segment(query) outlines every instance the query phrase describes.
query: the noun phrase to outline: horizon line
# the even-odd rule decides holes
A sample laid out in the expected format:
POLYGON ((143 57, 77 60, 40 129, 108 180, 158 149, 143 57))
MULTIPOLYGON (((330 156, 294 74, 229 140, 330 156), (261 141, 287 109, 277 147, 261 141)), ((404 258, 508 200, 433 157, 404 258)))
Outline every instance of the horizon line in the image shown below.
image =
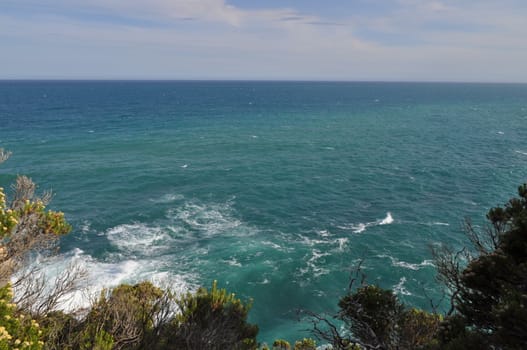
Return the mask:
POLYGON ((343 80, 321 79, 218 79, 212 78, 204 79, 181 79, 173 78, 175 79, 136 78, 0 78, 0 82, 168 82, 256 82, 283 83, 404 83, 417 84, 421 83, 426 84, 493 84, 520 85, 527 84, 527 82, 503 81, 470 81, 426 80, 343 80))

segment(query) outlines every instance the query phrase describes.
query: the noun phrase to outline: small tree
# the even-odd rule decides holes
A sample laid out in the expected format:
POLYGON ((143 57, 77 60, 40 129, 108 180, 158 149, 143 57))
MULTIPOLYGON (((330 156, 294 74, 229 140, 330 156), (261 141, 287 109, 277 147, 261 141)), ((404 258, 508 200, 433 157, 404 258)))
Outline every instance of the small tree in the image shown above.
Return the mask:
POLYGON ((164 291, 148 282, 143 282, 133 285, 123 284, 110 291, 103 291, 99 299, 93 306, 83 323, 81 346, 92 348, 97 340, 100 344, 103 340, 112 344, 111 349, 152 349, 158 341, 160 327, 165 324, 173 313, 170 293, 164 291))
POLYGON ((201 288, 195 293, 189 293, 183 296, 176 301, 179 311, 171 323, 167 328, 163 336, 166 341, 163 349, 184 349, 191 350, 195 349, 210 350, 230 349, 235 350, 251 350, 257 348, 256 336, 258 332, 258 326, 247 323, 248 313, 251 307, 251 303, 244 303, 233 294, 228 292, 224 289, 218 289, 216 280, 214 281, 211 289, 201 288))
POLYGON ((364 284, 356 289, 350 289, 349 293, 342 298, 339 303, 340 310, 334 318, 344 323, 344 331, 341 331, 332 318, 310 313, 315 335, 320 338, 331 343, 334 349, 341 350, 376 349, 382 350, 409 349, 431 349, 437 343, 436 338, 442 318, 438 315, 407 307, 399 301, 396 295, 390 290, 386 290, 377 286, 364 284))
POLYGON ((467 231, 474 248, 475 255, 470 254, 466 249, 458 252, 443 249, 435 252, 440 280, 445 282, 452 292, 452 314, 456 316, 449 320, 442 340, 446 346, 454 348, 468 347, 467 342, 474 344, 486 343, 486 348, 507 349, 522 349, 527 343, 527 185, 523 184, 518 190, 519 197, 510 199, 504 206, 491 209, 486 216, 491 225, 483 232, 477 232, 469 222, 467 226, 467 231))
MULTIPOLYGON (((47 311, 56 306, 60 298, 69 291, 72 286, 69 282, 76 280, 77 273, 67 275, 73 280, 58 279, 65 283, 51 288, 51 293, 45 293, 45 287, 36 276, 37 267, 24 272, 34 254, 49 252, 55 247, 59 236, 68 233, 72 227, 65 221, 63 213, 49 210, 44 208, 51 198, 51 193, 45 193, 41 198, 35 195, 36 185, 28 178, 20 175, 13 186, 13 196, 10 202, 7 198, 4 189, 0 186, 0 349, 10 349, 21 348, 38 350, 42 348, 44 344, 42 340, 44 336, 33 311, 37 309, 47 311), (13 285, 19 294, 13 297, 13 285)), ((0 148, 0 164, 9 158, 10 153, 0 148)))
POLYGON ((316 343, 313 339, 307 338, 305 338, 299 341, 296 341, 294 346, 294 350, 316 350, 317 346, 316 347, 316 343))

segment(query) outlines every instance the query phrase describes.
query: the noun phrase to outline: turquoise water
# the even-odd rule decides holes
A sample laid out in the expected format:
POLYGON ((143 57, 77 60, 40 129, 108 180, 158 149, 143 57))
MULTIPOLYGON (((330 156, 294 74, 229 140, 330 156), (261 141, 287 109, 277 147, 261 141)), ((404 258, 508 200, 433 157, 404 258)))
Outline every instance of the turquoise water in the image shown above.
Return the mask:
POLYGON ((0 146, 14 152, 10 160, 0 167, 0 184, 6 187, 19 174, 29 174, 42 188, 55 190, 53 207, 64 211, 75 229, 63 241, 59 259, 49 262, 50 269, 70 260, 80 261, 92 271, 92 285, 99 287, 147 279, 182 290, 209 285, 215 279, 242 298, 254 298, 251 320, 260 325, 260 340, 271 341, 276 337, 291 339, 308 336, 308 324, 297 321, 296 309, 335 310, 338 298, 346 291, 350 270, 362 257, 368 280, 396 291, 405 302, 427 308, 429 304, 425 294, 439 299, 440 291, 435 281, 429 246, 442 241, 458 246, 464 243, 460 224, 465 216, 481 224, 487 210, 514 195, 518 185, 527 180, 527 85, 465 84, 259 82, 10 82, 0 82, 0 146))

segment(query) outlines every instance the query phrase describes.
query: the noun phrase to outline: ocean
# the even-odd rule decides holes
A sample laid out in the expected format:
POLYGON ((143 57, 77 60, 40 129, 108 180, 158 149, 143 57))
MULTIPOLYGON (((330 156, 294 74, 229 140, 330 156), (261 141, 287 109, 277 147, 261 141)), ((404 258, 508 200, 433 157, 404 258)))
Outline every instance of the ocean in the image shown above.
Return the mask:
POLYGON ((210 285, 214 280, 244 300, 253 299, 250 321, 260 325, 259 340, 271 342, 277 337, 292 340, 309 336, 309 323, 298 319, 298 309, 335 313, 338 300, 347 290, 351 271, 361 261, 368 281, 394 290, 405 303, 430 310, 429 298, 438 301, 444 291, 436 281, 430 247, 444 242, 458 248, 467 243, 462 228, 464 217, 483 227, 488 208, 505 203, 527 179, 527 84, 500 84, 183 81, 136 82, 127 81, 1 81, 0 86, 0 146, 14 153, 0 168, 0 185, 7 189, 19 173, 29 175, 42 190, 51 189, 55 193, 51 208, 64 211, 74 230, 62 240, 57 258, 42 262, 50 272, 76 260, 88 268, 93 289, 147 280, 182 291, 210 285))

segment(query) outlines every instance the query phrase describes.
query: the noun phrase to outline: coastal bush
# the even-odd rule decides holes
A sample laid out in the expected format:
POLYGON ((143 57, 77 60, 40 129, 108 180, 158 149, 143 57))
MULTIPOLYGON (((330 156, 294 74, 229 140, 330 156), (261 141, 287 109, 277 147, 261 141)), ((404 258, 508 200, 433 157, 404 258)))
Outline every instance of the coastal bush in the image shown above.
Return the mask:
POLYGON ((13 274, 28 265, 28 259, 32 253, 50 251, 57 243, 59 236, 70 232, 71 226, 65 221, 63 213, 45 209, 52 195, 48 193, 39 198, 35 194, 36 185, 28 178, 20 175, 13 186, 13 198, 9 203, 4 190, 0 186, 0 286, 8 283, 13 274))
POLYGON ((44 349, 47 350, 71 350, 80 348, 81 324, 79 318, 69 313, 66 313, 62 311, 52 311, 39 318, 39 322, 43 331, 43 339, 45 344, 44 349))
MULTIPOLYGON (((60 236, 69 232, 72 227, 65 221, 63 213, 45 209, 52 195, 46 192, 41 198, 35 195, 36 186, 29 178, 19 175, 12 187, 13 193, 12 198, 9 202, 3 187, 0 187, 0 349, 29 349, 33 350, 42 349, 44 345, 43 339, 44 335, 32 311, 33 303, 35 296, 43 296, 44 287, 35 276, 36 269, 22 271, 28 267, 31 258, 35 253, 44 254, 52 250, 56 245, 60 236), (17 289, 19 295, 13 296, 13 288, 17 289)), ((48 307, 54 307, 65 290, 54 289, 36 306, 48 310, 48 307)), ((0 149, 0 164, 9 158, 10 153, 0 149)))
POLYGON ((99 347, 109 346, 114 349, 147 349, 157 341, 160 328, 167 320, 171 312, 170 307, 170 295, 166 292, 148 282, 144 282, 134 285, 123 284, 111 290, 103 290, 100 297, 92 307, 83 323, 82 337, 85 343, 98 341, 99 347))
POLYGON ((412 308, 408 308, 398 300, 397 296, 390 290, 386 290, 374 285, 365 285, 343 297, 339 303, 340 310, 337 318, 344 321, 351 336, 340 344, 355 343, 367 349, 417 349, 428 348, 434 344, 441 319, 439 315, 412 308))
POLYGON ((33 350, 39 350, 43 348, 44 343, 42 340, 42 331, 38 323, 23 313, 18 311, 16 305, 12 303, 13 292, 9 283, 0 288, 0 350, 22 349, 33 350))
POLYGON ((281 339, 276 339, 273 343, 273 350, 290 350, 291 348, 291 346, 289 342, 285 340, 281 339))
POLYGON ((527 341, 527 183, 518 188, 518 198, 512 198, 502 207, 494 207, 486 214, 490 225, 482 232, 476 230, 468 223, 467 230, 475 253, 471 253, 466 250, 455 252, 444 250, 436 253, 439 278, 452 290, 452 318, 448 321, 442 334, 442 345, 451 349, 486 344, 480 349, 523 349, 527 341), (468 261, 464 266, 463 261, 468 261))
POLYGON ((296 341, 294 346, 294 350, 316 350, 316 342, 312 339, 309 338, 305 338, 299 341, 296 341))
POLYGON ((247 316, 252 304, 251 302, 244 303, 232 293, 228 293, 225 289, 219 289, 215 280, 210 290, 201 287, 194 293, 188 293, 176 299, 178 310, 177 314, 166 328, 162 337, 167 340, 162 349, 193 349, 214 350, 219 349, 248 350, 257 349, 256 336, 258 332, 258 326, 247 323, 247 316))

